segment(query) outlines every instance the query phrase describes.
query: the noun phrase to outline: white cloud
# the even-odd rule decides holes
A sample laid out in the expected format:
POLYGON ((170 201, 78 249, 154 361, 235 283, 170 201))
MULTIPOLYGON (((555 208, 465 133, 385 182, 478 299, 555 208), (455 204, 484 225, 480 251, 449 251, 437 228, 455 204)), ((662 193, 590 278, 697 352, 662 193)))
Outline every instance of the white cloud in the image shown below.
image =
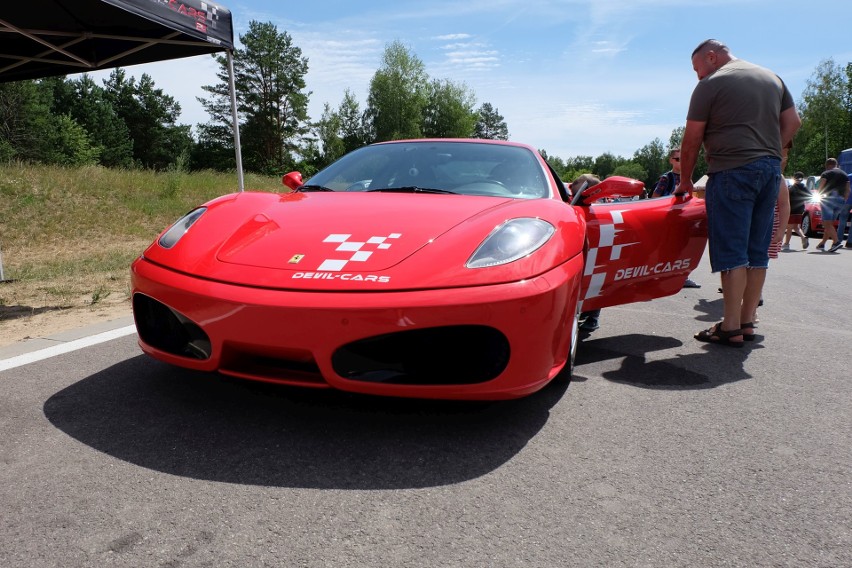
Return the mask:
MULTIPOLYGON (((561 157, 610 153, 627 156, 657 137, 666 142, 672 130, 683 124, 689 97, 696 80, 687 56, 698 41, 724 32, 737 55, 772 68, 784 78, 797 98, 820 60, 832 57, 843 66, 852 59, 848 41, 837 33, 792 46, 784 44, 785 33, 801 29, 818 29, 826 12, 836 8, 836 0, 813 0, 804 13, 793 0, 695 0, 687 4, 674 0, 432 0, 428 2, 394 3, 384 0, 362 3, 329 2, 322 10, 311 4, 282 5, 268 0, 235 0, 233 8, 237 35, 246 31, 249 21, 270 21, 290 35, 309 61, 306 90, 311 91, 309 114, 317 120, 325 102, 336 108, 348 87, 364 108, 370 83, 388 43, 399 39, 423 61, 430 77, 466 83, 475 93, 479 103, 489 102, 505 117, 512 139, 526 142, 561 157), (762 25, 755 27, 748 18, 760 16, 762 25)), ((194 98, 206 95, 199 86, 216 83, 217 66, 210 57, 127 68, 128 73, 139 76, 143 69, 155 78, 156 85, 182 103, 181 122, 192 124, 209 120, 194 98)))
POLYGON ((436 39, 440 41, 458 40, 471 38, 471 34, 448 34, 446 35, 436 36, 435 40, 436 39))

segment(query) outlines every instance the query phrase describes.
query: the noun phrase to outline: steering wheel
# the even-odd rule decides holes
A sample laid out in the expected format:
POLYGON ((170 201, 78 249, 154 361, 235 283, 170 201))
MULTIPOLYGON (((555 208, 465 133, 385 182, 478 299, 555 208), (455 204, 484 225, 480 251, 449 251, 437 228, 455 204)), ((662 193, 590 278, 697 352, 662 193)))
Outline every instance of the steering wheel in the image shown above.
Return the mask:
POLYGON ((514 193, 506 187, 503 183, 498 180, 492 179, 486 179, 479 181, 466 183, 456 187, 454 191, 465 194, 472 195, 510 196, 514 193))
POLYGON ((344 190, 348 192, 353 191, 365 191, 369 187, 371 180, 359 180, 346 187, 344 190))

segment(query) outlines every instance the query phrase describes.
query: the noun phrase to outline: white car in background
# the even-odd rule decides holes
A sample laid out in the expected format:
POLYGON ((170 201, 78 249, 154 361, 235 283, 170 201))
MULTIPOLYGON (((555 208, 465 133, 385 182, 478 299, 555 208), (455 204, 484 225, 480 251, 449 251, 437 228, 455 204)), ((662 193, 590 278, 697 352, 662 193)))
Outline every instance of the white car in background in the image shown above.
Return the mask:
POLYGON ((811 175, 806 178, 805 184, 808 190, 813 192, 819 184, 820 175, 811 175))

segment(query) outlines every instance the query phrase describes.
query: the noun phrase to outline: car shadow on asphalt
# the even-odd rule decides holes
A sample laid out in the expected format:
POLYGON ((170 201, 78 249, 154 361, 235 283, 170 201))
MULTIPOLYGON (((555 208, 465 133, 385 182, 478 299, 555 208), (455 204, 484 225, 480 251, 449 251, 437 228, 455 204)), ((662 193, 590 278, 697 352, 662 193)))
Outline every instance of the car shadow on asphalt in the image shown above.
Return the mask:
MULTIPOLYGON (((685 344, 680 339, 659 335, 637 334, 622 335, 591 339, 588 335, 584 336, 576 358, 575 380, 581 380, 582 365, 610 360, 621 360, 619 370, 602 372, 601 376, 608 380, 644 388, 663 389, 708 389, 751 378, 744 368, 744 363, 752 349, 761 349, 759 334, 756 342, 750 342, 739 348, 705 344, 700 345, 701 353, 677 354, 673 359, 649 360, 647 354, 681 347, 685 344)), ((720 293, 717 299, 709 300, 700 297, 694 306, 695 318, 700 327, 708 327, 721 319, 723 312, 723 301, 720 293)))
POLYGON ((601 377, 611 381, 644 388, 665 389, 708 389, 751 378, 743 367, 751 346, 738 349, 720 346, 706 345, 706 350, 701 353, 678 354, 673 358, 666 360, 648 360, 647 353, 677 348, 684 344, 677 338, 640 334, 627 334, 584 341, 577 353, 575 372, 575 381, 582 375, 582 366, 610 360, 621 360, 620 369, 602 372, 601 377))
POLYGON ((525 447, 547 422, 551 409, 566 391, 567 381, 557 381, 529 397, 505 402, 454 402, 374 397, 322 390, 267 385, 172 367, 140 354, 75 383, 51 396, 42 408, 50 423, 76 440, 106 454, 146 468, 180 476, 230 483, 326 489, 396 489, 442 486, 477 478, 499 468, 525 447))

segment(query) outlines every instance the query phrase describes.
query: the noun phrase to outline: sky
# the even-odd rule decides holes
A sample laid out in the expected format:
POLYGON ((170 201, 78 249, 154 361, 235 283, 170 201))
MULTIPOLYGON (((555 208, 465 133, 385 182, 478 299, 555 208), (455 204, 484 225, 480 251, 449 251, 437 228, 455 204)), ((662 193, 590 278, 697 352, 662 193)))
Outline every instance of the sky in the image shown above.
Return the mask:
MULTIPOLYGON (((381 58, 388 44, 398 40, 423 62, 429 78, 464 83, 476 96, 476 108, 487 101, 505 118, 510 139, 528 144, 564 159, 609 153, 626 158, 658 137, 666 146, 673 129, 684 125, 690 96, 697 80, 689 58, 694 48, 705 39, 716 38, 727 44, 734 56, 769 68, 784 80, 797 102, 822 61, 830 59, 842 67, 852 61, 852 6, 848 0, 372 0, 352 1, 219 0, 232 14, 237 45, 252 21, 273 23, 280 32, 287 32, 308 62, 309 118, 320 119, 325 102, 336 110, 348 88, 364 110, 372 77, 381 64, 381 58)), ((139 78, 146 72, 158 87, 179 101, 182 111, 178 123, 195 126, 210 119, 195 97, 207 97, 201 86, 217 84, 218 66, 210 55, 125 67, 126 74, 139 78)), ((109 70, 89 74, 98 81, 109 76, 109 70)))

